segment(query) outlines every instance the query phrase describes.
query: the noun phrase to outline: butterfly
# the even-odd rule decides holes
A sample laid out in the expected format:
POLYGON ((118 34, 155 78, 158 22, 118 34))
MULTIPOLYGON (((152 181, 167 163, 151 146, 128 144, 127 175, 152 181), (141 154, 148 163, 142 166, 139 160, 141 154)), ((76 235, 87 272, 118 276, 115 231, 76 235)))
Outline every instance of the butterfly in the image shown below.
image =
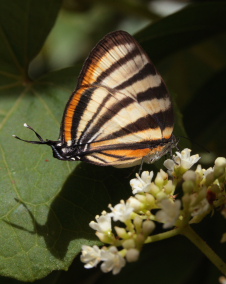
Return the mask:
POLYGON ((67 161, 82 161, 102 166, 109 166, 126 167, 136 165, 142 162, 153 163, 177 145, 177 140, 173 134, 174 122, 174 114, 171 98, 164 82, 146 53, 135 39, 125 31, 116 31, 108 34, 95 46, 86 60, 79 76, 77 86, 66 105, 63 116, 60 131, 59 139, 55 141, 44 139, 31 127, 26 124, 23 125, 33 131, 40 141, 32 141, 24 140, 15 135, 13 137, 26 142, 36 144, 45 144, 51 147, 55 158, 67 161))

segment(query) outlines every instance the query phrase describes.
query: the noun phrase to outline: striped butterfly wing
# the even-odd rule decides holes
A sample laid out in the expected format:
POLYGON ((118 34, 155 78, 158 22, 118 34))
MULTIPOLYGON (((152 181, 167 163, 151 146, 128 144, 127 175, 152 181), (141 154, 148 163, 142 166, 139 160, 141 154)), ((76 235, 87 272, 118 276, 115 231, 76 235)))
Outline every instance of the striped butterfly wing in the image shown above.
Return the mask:
POLYGON ((170 97, 163 81, 145 52, 132 36, 123 31, 116 31, 105 36, 92 51, 85 63, 78 80, 77 88, 70 98, 66 107, 62 121, 60 139, 68 145, 77 147, 76 152, 76 159, 100 165, 118 165, 136 162, 148 155, 154 154, 158 151, 161 151, 164 146, 163 141, 167 141, 171 138, 174 122, 172 105, 170 97))

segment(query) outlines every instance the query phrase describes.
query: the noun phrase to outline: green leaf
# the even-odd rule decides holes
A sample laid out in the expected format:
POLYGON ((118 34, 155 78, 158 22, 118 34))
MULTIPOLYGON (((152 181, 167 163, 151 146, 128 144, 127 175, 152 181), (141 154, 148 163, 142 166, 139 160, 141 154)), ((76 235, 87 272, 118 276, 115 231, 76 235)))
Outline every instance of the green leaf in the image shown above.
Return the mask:
POLYGON ((156 63, 158 61, 169 55, 198 42, 215 35, 226 31, 226 6, 224 2, 218 2, 214 1, 214 2, 194 4, 189 5, 184 9, 161 20, 147 27, 138 33, 136 34, 136 38, 150 55, 152 60, 156 63))
POLYGON ((61 0, 48 1, 42 0, 16 0, 7 2, 2 0, 0 2, 0 35, 1 43, 0 47, 1 69, 1 74, 4 75, 3 72, 10 72, 6 76, 5 80, 12 78, 13 75, 19 75, 25 76, 24 72, 26 72, 30 61, 37 55, 54 23, 61 4, 61 0))

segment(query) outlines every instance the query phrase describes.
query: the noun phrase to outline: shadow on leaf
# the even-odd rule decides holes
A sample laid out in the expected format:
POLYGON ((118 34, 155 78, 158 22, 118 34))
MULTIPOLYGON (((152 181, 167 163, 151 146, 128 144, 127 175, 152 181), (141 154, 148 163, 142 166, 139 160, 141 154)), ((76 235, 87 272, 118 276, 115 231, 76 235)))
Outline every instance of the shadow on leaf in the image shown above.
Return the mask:
POLYGON ((18 200, 17 201, 24 205, 32 221, 34 227, 33 231, 29 230, 22 226, 6 221, 5 222, 17 229, 25 231, 43 237, 45 241, 46 246, 53 256, 59 259, 63 260, 66 256, 70 252, 76 255, 80 250, 82 244, 90 244, 98 241, 93 230, 89 226, 89 222, 94 219, 96 215, 107 209, 108 203, 116 204, 122 199, 128 198, 131 193, 129 184, 129 180, 134 176, 134 172, 132 168, 126 169, 117 169, 110 167, 99 167, 87 164, 81 162, 67 179, 62 189, 50 205, 49 211, 46 223, 43 225, 38 222, 37 219, 25 203, 18 200))

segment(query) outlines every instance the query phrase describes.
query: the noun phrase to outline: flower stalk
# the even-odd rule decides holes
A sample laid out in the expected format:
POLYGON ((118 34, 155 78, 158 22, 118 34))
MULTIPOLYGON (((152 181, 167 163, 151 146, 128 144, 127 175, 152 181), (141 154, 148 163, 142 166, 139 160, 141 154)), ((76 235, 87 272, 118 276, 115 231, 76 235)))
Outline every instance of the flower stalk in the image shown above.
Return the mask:
POLYGON ((226 263, 215 253, 201 237, 188 225, 179 233, 183 235, 187 238, 207 257, 219 270, 222 274, 226 276, 226 263))

